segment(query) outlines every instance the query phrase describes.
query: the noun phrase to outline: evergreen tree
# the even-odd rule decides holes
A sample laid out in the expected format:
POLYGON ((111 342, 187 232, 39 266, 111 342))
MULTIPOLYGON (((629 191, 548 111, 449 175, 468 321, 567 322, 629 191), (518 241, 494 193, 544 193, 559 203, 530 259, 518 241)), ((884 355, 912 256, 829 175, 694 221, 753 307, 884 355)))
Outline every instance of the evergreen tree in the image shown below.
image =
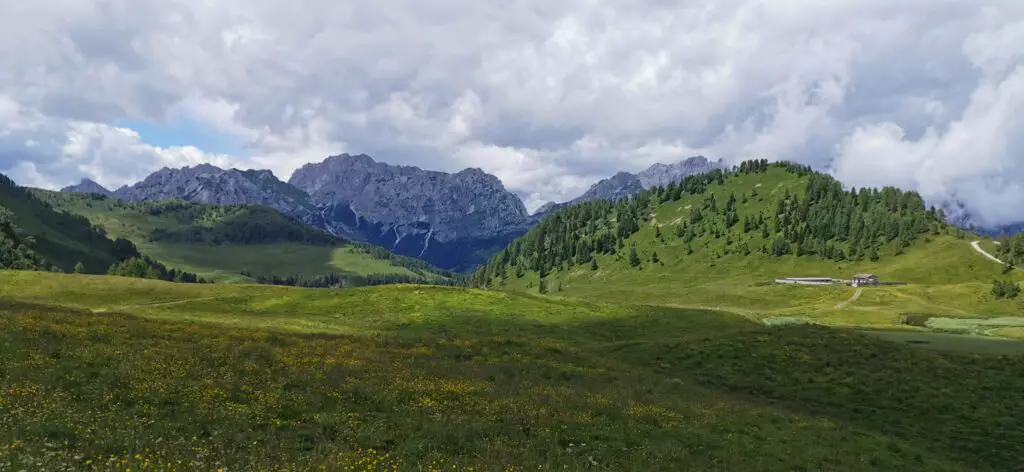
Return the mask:
POLYGON ((654 252, 652 252, 651 261, 651 262, 656 264, 660 262, 656 251, 654 252))
POLYGON ((598 264, 595 256, 591 260, 590 268, 593 272, 594 271, 598 270, 598 264))
POLYGON ((1014 299, 1018 297, 1021 291, 1019 283, 1012 281, 1004 281, 996 279, 993 283, 992 292, 996 299, 1014 299))
POLYGON ((77 274, 84 274, 86 270, 84 265, 79 261, 74 265, 73 272, 77 274))
POLYGON ((636 267, 640 265, 641 261, 635 247, 631 247, 629 254, 629 262, 632 267, 636 267))

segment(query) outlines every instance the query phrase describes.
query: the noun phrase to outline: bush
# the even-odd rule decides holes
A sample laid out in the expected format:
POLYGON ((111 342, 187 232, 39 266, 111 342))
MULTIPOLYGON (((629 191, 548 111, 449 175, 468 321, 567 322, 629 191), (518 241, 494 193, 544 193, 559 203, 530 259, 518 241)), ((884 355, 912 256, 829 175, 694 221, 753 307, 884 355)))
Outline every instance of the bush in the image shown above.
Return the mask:
POLYGON ((1010 281, 1002 281, 997 279, 993 283, 992 292, 996 299, 1014 299, 1018 297, 1021 291, 1020 285, 1016 282, 1010 281))

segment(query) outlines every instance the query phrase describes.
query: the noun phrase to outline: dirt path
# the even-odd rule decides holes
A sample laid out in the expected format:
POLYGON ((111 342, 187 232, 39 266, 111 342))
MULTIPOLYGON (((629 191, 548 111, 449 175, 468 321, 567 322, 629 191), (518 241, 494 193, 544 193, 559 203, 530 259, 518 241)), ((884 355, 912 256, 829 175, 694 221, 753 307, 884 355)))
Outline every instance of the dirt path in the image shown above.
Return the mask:
POLYGON ((978 252, 983 255, 987 258, 997 263, 1004 264, 1004 262, 997 258, 980 247, 980 241, 974 241, 970 243, 973 248, 978 252))
POLYGON ((846 306, 855 301, 860 297, 864 289, 862 288, 858 288, 851 297, 847 300, 836 305, 835 309, 844 309, 846 306))
POLYGON ((95 313, 99 313, 114 310, 120 310, 136 308, 145 308, 174 305, 197 301, 211 300, 226 297, 218 296, 211 297, 206 297, 185 299, 165 302, 130 305, 125 305, 113 307, 91 309, 95 313))

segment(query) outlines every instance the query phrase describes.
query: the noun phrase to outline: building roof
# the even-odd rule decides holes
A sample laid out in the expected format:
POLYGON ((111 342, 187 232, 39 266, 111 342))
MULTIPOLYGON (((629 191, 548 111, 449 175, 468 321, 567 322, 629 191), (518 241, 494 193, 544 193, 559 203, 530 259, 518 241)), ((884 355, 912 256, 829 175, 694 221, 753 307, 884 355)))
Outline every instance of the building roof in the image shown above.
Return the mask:
POLYGON ((874 274, 857 274, 852 277, 856 278, 877 278, 878 276, 874 274))

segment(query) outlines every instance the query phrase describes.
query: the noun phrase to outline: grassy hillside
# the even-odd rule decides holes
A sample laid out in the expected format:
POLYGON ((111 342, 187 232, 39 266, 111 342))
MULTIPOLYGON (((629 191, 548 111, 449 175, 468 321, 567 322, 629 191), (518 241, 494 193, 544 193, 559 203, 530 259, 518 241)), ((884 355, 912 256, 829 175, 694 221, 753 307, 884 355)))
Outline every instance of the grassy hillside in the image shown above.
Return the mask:
POLYGON ((17 252, 25 256, 21 263, 29 265, 32 269, 48 270, 52 267, 67 272, 72 271, 79 262, 87 273, 105 273, 110 266, 127 258, 139 255, 135 247, 126 240, 112 240, 102 229, 95 227, 85 218, 56 210, 45 202, 37 198, 28 190, 18 186, 0 173, 0 210, 5 216, 0 217, 0 226, 8 229, 0 231, 0 244, 4 245, 3 253, 17 252))
POLYGON ((1018 466, 1024 447, 1023 415, 1018 402, 1024 376, 1024 357, 996 357, 928 351, 855 333, 805 326, 764 327, 740 316, 704 310, 621 306, 503 292, 420 286, 387 286, 334 291, 246 285, 199 286, 107 277, 0 271, 0 468, 35 470, 215 469, 238 470, 659 470, 1006 471, 1018 466))
POLYGON ((906 315, 921 315, 941 320, 947 318, 974 320, 953 331, 1024 337, 1024 319, 1005 319, 994 325, 981 323, 983 319, 1018 317, 1024 312, 1024 299, 996 300, 991 291, 993 279, 1024 280, 1020 270, 1005 273, 1001 265, 983 257, 970 246, 971 236, 944 224, 939 213, 926 208, 918 195, 894 190, 844 192, 833 179, 798 166, 756 164, 737 172, 725 172, 693 177, 680 186, 654 191, 628 203, 594 202, 558 212, 497 256, 476 276, 479 283, 505 290, 539 292, 544 288, 549 296, 725 310, 772 322, 812 321, 833 325, 914 329, 894 325, 906 315), (771 283, 778 277, 820 276, 847 279, 864 272, 878 274, 883 281, 906 281, 906 286, 872 287, 860 292, 849 286, 820 287, 782 286, 771 283))
POLYGON ((101 196, 37 191, 37 195, 54 206, 85 217, 111 234, 132 240, 143 253, 170 266, 190 271, 219 282, 246 282, 261 276, 289 276, 312 277, 328 274, 347 276, 386 275, 437 281, 450 278, 451 274, 433 268, 421 261, 391 254, 382 248, 354 243, 334 237, 286 217, 271 208, 245 205, 220 206, 174 201, 136 203, 101 196))

